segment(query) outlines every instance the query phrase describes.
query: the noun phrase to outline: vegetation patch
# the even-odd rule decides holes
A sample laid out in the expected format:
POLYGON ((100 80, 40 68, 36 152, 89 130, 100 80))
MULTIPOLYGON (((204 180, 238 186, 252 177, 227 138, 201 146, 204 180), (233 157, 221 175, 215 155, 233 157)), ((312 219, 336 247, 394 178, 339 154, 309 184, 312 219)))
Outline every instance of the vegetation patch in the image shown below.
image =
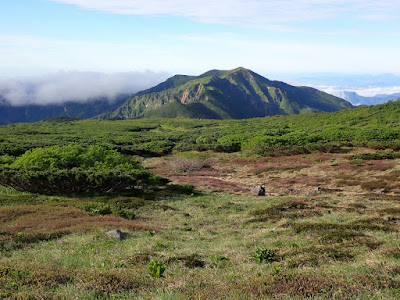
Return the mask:
POLYGON ((303 218, 321 216, 322 213, 312 201, 307 199, 297 199, 295 200, 290 200, 284 201, 274 206, 264 209, 253 211, 252 214, 256 217, 252 219, 251 218, 250 222, 264 222, 268 221, 272 222, 276 222, 284 218, 295 219, 299 219, 303 218))
POLYGON ((45 194, 102 194, 122 192, 126 192, 154 187, 164 184, 168 181, 161 178, 142 168, 134 161, 113 150, 107 150, 98 146, 91 146, 86 149, 80 145, 62 147, 56 146, 45 148, 38 148, 28 151, 23 155, 11 162, 0 165, 0 184, 24 191, 45 194))
POLYGON ((169 163, 168 168, 170 172, 181 173, 198 171, 204 168, 208 168, 210 167, 207 161, 206 160, 190 158, 185 157, 181 156, 180 156, 173 158, 169 163))
POLYGON ((33 205, 15 206, 4 208, 0 208, 0 230, 4 233, 0 238, 5 238, 15 236, 22 233, 26 233, 26 240, 36 237, 44 237, 61 232, 79 232, 92 231, 101 228, 116 228, 139 229, 145 229, 149 227, 143 221, 139 220, 130 221, 119 218, 113 215, 106 215, 102 216, 90 214, 67 205, 63 206, 54 204, 49 204, 45 205, 33 205))
POLYGON ((400 152, 395 151, 391 149, 385 149, 387 150, 383 150, 371 153, 362 153, 353 155, 349 158, 352 160, 356 159, 367 160, 384 160, 395 159, 400 158, 400 152))
POLYGON ((306 222, 298 223, 291 225, 296 233, 307 232, 314 232, 318 233, 319 232, 322 236, 326 231, 331 230, 339 230, 344 231, 348 230, 353 231, 360 231, 364 230, 369 231, 394 231, 395 229, 391 226, 387 225, 383 220, 371 219, 367 220, 360 220, 345 224, 341 223, 310 223, 306 222))
POLYGON ((338 291, 342 291, 342 295, 354 292, 356 287, 352 286, 341 280, 334 280, 315 274, 311 275, 305 274, 306 275, 285 274, 285 275, 266 278, 261 279, 248 283, 247 288, 251 294, 258 298, 262 298, 267 296, 278 297, 292 296, 306 298, 327 297, 333 297, 338 291))
POLYGON ((182 262, 185 267, 193 269, 194 268, 201 268, 205 267, 206 264, 205 264, 204 260, 202 260, 201 256, 195 253, 193 254, 184 256, 172 257, 168 259, 168 263, 175 262, 173 261, 178 261, 182 262))

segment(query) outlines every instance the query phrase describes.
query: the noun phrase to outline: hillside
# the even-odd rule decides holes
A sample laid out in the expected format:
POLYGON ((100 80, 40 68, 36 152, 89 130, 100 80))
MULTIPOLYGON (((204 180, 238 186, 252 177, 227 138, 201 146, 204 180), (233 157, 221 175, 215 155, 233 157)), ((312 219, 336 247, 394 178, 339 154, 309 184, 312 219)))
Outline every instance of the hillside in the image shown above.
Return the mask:
POLYGON ((115 110, 97 117, 101 119, 117 119, 152 118, 157 117, 166 118, 239 119, 277 115, 286 115, 325 111, 336 111, 353 107, 349 102, 310 87, 295 87, 279 81, 271 81, 245 68, 239 68, 229 71, 223 71, 215 70, 209 71, 197 77, 191 76, 177 75, 155 87, 136 94, 115 110))
POLYGON ((357 92, 348 91, 344 91, 337 96, 339 96, 344 99, 350 102, 354 105, 372 105, 381 104, 385 103, 389 101, 394 101, 400 99, 400 93, 388 94, 380 94, 370 97, 362 96, 356 93, 357 92))
POLYGON ((79 143, 83 145, 101 144, 110 149, 117 149, 123 153, 145 155, 163 155, 172 151, 203 150, 211 150, 231 152, 236 151, 248 151, 281 153, 285 149, 290 152, 294 144, 297 152, 305 152, 333 143, 346 146, 365 146, 376 144, 372 147, 388 147, 395 148, 400 147, 399 123, 400 101, 375 106, 362 107, 330 113, 326 112, 308 115, 304 114, 237 120, 160 119, 141 119, 116 121, 86 120, 59 122, 50 121, 27 124, 14 124, 6 126, 0 126, 0 154, 18 155, 26 150, 38 147, 79 143))
POLYGON ((123 103, 130 96, 122 95, 112 101, 106 98, 100 98, 85 102, 68 102, 61 104, 37 105, 11 106, 5 99, 0 96, 0 124, 3 125, 12 123, 35 122, 46 119, 49 119, 64 116, 76 118, 90 118, 107 111, 113 110, 123 103))
POLYGON ((333 112, 233 120, 164 119, 106 120, 74 120, 62 118, 32 123, 11 124, 0 128, 0 299, 68 299, 255 299, 373 299, 398 300, 400 285, 400 150, 400 101, 333 112), (256 196, 249 191, 258 184, 265 187, 265 195, 256 196))

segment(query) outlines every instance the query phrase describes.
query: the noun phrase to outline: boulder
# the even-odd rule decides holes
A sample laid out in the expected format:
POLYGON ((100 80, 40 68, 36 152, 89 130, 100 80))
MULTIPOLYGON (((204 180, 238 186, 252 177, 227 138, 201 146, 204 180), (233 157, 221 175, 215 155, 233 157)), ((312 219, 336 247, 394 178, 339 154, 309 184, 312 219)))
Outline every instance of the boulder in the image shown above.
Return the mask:
POLYGON ((105 233, 105 237, 106 236, 110 238, 123 240, 126 236, 126 234, 117 229, 115 230, 111 230, 105 233))
POLYGON ((257 196, 265 196, 265 189, 264 187, 260 185, 255 185, 257 186, 254 186, 251 190, 252 195, 257 196))

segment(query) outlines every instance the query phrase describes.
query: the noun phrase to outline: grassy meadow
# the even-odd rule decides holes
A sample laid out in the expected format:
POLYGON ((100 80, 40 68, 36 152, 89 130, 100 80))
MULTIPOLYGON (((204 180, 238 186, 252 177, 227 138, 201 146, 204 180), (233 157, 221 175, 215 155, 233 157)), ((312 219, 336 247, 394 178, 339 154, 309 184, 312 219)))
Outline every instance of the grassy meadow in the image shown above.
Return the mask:
MULTIPOLYGON (((0 299, 337 299, 400 299, 400 164, 398 118, 395 112, 400 104, 396 102, 372 108, 368 107, 330 114, 305 115, 234 121, 190 120, 74 121, 8 125, 0 127, 1 172, 0 203, 0 299), (81 194, 64 192, 43 194, 28 191, 34 177, 55 185, 60 178, 91 181, 91 177, 80 177, 79 164, 84 163, 99 176, 105 176, 107 185, 118 183, 127 176, 154 173, 153 179, 122 190, 85 191, 81 194), (60 149, 67 145, 80 145, 85 148, 95 144, 105 149, 94 164, 90 164, 92 157, 83 150, 60 166, 53 166, 49 154, 67 159, 60 149), (127 237, 122 240, 105 237, 104 232, 119 228, 127 237), (250 188, 258 184, 265 186, 267 195, 258 197, 251 195, 250 188), (45 165, 50 162, 47 172, 23 162, 28 157, 33 162, 33 153, 36 162, 45 165), (110 177, 109 168, 118 168, 118 177, 110 177), (45 150, 31 151, 38 148, 53 149, 51 153, 45 150), (4 175, 13 176, 13 180, 5 180, 4 175), (169 178, 169 184, 158 178, 169 178), (131 164, 124 158, 130 158, 135 162, 131 164), (78 166, 71 166, 72 159, 78 166)), ((102 184, 102 177, 96 177, 96 184, 102 184)))

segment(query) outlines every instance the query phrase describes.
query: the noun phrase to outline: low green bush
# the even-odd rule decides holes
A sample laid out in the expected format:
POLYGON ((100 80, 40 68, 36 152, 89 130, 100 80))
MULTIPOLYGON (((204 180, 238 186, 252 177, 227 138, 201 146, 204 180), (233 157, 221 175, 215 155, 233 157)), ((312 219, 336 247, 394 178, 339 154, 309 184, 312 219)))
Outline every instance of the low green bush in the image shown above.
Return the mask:
POLYGON ((125 219, 132 220, 136 217, 133 211, 131 210, 118 207, 109 204, 99 203, 95 202, 83 205, 79 205, 76 207, 83 210, 94 214, 101 215, 105 215, 114 214, 114 215, 125 219))
POLYGON ((44 194, 95 194, 126 193, 135 190, 153 189, 160 185, 166 184, 168 180, 155 175, 142 167, 136 162, 114 150, 107 150, 98 146, 91 146, 87 148, 77 145, 63 147, 57 146, 45 148, 38 148, 28 151, 20 157, 11 162, 2 160, 4 164, 0 164, 0 185, 11 187, 18 190, 44 194))
POLYGON ((396 152, 391 149, 386 149, 386 150, 374 152, 375 153, 362 153, 353 155, 349 158, 352 160, 360 159, 363 160, 380 160, 393 159, 400 158, 400 153, 398 152, 396 152))

